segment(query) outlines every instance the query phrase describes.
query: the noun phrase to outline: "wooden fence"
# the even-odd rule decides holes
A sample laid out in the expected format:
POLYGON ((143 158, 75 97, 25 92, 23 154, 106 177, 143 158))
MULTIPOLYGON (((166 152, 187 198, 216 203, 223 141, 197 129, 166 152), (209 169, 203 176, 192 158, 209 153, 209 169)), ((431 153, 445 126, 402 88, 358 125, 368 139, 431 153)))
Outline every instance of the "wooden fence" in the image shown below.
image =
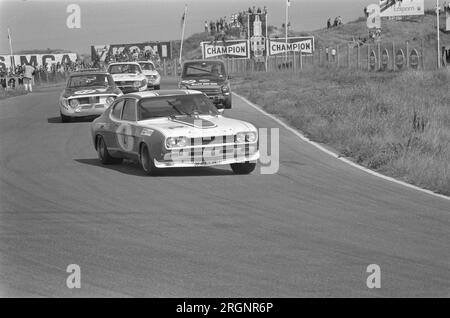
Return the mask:
POLYGON ((408 41, 400 43, 393 43, 357 44, 353 43, 349 44, 342 44, 334 46, 317 47, 313 54, 307 55, 302 55, 290 52, 288 55, 281 55, 268 57, 266 61, 257 62, 249 59, 224 59, 229 73, 234 74, 264 71, 272 72, 283 71, 300 71, 304 69, 315 67, 323 67, 356 69, 370 71, 400 71, 410 69, 436 69, 436 53, 431 50, 425 50, 423 41, 416 41, 412 44, 408 41))

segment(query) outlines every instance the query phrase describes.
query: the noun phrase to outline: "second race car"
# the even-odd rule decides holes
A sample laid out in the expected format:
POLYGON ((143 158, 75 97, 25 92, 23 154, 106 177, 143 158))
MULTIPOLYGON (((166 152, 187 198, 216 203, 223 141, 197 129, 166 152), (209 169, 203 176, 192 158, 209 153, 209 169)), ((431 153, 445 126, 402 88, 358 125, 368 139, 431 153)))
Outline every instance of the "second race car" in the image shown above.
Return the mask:
POLYGON ((67 122, 76 117, 96 116, 102 114, 114 101, 117 97, 123 94, 119 88, 115 84, 110 74, 102 71, 80 71, 70 74, 67 84, 60 96, 59 101, 60 114, 62 122, 67 122))

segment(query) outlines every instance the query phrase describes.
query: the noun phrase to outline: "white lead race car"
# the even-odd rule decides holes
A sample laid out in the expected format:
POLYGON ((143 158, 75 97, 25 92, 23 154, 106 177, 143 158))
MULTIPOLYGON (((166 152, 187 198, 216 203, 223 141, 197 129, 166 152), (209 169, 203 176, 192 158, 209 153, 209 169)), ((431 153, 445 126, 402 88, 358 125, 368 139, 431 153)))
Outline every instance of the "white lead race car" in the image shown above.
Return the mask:
POLYGON ((146 174, 154 175, 167 168, 196 167, 223 165, 230 165, 235 174, 250 174, 255 168, 256 162, 259 158, 258 141, 258 130, 251 124, 244 121, 224 117, 217 109, 205 94, 198 91, 188 90, 161 90, 127 94, 117 98, 114 102, 102 115, 91 123, 92 140, 100 161, 104 164, 121 163, 123 159, 138 161, 146 174))

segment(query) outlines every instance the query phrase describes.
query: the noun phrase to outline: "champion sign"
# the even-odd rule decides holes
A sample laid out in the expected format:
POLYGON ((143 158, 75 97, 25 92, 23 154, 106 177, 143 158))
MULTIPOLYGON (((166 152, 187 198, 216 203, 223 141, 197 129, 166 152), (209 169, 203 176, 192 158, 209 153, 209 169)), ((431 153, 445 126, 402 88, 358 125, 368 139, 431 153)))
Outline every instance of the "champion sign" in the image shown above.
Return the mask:
POLYGON ((239 58, 249 58, 250 54, 249 49, 249 44, 247 40, 237 40, 233 41, 223 41, 214 43, 208 42, 201 42, 202 54, 204 59, 209 58, 217 57, 222 56, 220 57, 239 58))
POLYGON ((282 54, 288 52, 302 52, 302 54, 312 54, 314 50, 314 37, 293 37, 288 39, 287 44, 285 38, 270 39, 269 46, 269 55, 273 55, 282 54))

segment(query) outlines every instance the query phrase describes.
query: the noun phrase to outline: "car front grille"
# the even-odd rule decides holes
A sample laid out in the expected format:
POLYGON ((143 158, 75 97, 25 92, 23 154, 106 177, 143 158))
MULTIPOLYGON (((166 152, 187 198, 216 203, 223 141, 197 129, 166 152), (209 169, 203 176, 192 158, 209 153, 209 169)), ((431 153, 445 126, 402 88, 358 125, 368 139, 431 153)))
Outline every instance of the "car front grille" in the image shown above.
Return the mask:
POLYGON ((91 97, 85 97, 77 98, 78 101, 80 105, 88 104, 92 104, 99 103, 100 97, 98 96, 95 96, 91 97))
POLYGON ((134 82, 136 81, 119 81, 115 83, 117 84, 115 85, 118 85, 120 87, 132 87, 134 86, 134 82))
POLYGON ((234 143, 235 138, 234 135, 225 135, 221 136, 209 136, 194 138, 190 138, 188 141, 188 145, 192 146, 203 145, 220 145, 234 143))

